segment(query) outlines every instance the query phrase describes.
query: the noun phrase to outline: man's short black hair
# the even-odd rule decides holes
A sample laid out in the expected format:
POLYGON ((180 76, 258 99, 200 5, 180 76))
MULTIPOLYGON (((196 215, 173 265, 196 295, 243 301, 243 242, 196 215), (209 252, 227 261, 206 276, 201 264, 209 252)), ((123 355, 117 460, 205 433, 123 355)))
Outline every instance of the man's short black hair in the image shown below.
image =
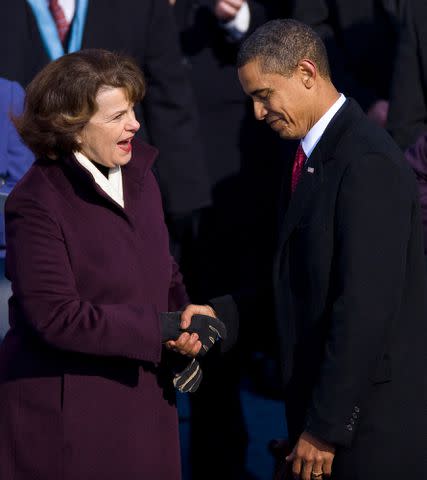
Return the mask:
POLYGON ((292 75, 299 62, 305 58, 311 61, 316 65, 321 77, 330 78, 330 69, 325 45, 317 33, 307 25, 292 19, 278 19, 266 23, 260 27, 242 44, 238 56, 237 64, 239 68, 256 59, 260 62, 263 72, 280 74, 288 77, 292 75))

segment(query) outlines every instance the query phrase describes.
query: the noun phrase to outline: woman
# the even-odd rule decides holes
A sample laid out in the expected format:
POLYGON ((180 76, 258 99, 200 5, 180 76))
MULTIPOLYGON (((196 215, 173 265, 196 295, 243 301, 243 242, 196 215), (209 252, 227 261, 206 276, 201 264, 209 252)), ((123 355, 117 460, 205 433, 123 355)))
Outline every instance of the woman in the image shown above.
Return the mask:
MULTIPOLYGON (((42 480, 180 479, 180 468, 177 415, 172 380, 162 342, 175 338, 169 345, 180 355, 196 356, 202 346, 197 334, 183 333, 168 337, 162 312, 180 309, 188 300, 179 272, 169 253, 167 232, 164 222, 158 186, 150 169, 156 156, 156 150, 147 144, 134 145, 133 139, 140 126, 134 116, 133 104, 144 96, 144 80, 137 66, 130 60, 104 50, 86 50, 63 57, 44 68, 28 87, 24 114, 15 121, 19 131, 38 159, 6 201, 7 274, 12 283, 13 294, 9 302, 11 328, 0 348, 0 479, 42 480)), ((214 313, 205 306, 202 313, 214 313)))

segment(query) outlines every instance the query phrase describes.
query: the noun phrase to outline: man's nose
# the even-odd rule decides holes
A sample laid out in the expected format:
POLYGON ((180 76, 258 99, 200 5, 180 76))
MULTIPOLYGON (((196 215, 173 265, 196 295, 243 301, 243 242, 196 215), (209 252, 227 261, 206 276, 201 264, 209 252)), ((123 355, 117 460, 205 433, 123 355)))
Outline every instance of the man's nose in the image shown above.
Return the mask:
POLYGON ((267 115, 267 110, 263 104, 263 103, 258 101, 254 101, 253 105, 254 109, 254 114, 256 119, 262 121, 260 120, 264 120, 266 115, 267 115))

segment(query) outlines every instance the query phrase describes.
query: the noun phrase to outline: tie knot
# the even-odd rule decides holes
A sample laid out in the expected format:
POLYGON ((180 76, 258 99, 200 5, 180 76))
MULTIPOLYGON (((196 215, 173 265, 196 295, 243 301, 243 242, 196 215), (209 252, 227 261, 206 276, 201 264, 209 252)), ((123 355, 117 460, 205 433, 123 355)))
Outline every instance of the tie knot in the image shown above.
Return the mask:
POLYGON ((295 162, 300 163, 304 163, 306 159, 306 156, 301 144, 301 142, 298 146, 295 156, 295 162))

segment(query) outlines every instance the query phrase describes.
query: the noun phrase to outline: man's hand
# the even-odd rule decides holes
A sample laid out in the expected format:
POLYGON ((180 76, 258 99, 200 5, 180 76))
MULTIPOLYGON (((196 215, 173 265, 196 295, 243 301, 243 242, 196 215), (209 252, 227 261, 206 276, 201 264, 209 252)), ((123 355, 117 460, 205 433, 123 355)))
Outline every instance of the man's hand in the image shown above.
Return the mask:
POLYGON ((389 108, 389 102, 385 100, 378 100, 372 104, 369 108, 367 112, 368 117, 379 125, 384 128, 387 120, 389 108))
POLYGON ((242 6, 245 0, 217 0, 215 5, 214 12, 215 16, 221 21, 226 22, 233 20, 242 6))
POLYGON ((292 452, 286 459, 287 462, 293 462, 293 466, 292 470, 295 477, 304 480, 311 480, 324 478, 331 475, 332 468, 332 464, 335 454, 335 447, 319 440, 314 437, 307 432, 303 432, 292 452))
POLYGON ((208 305, 201 305, 189 304, 182 313, 181 318, 181 328, 186 329, 190 327, 191 321, 193 315, 197 314, 208 315, 206 316, 216 317, 216 314, 212 307, 208 305))

